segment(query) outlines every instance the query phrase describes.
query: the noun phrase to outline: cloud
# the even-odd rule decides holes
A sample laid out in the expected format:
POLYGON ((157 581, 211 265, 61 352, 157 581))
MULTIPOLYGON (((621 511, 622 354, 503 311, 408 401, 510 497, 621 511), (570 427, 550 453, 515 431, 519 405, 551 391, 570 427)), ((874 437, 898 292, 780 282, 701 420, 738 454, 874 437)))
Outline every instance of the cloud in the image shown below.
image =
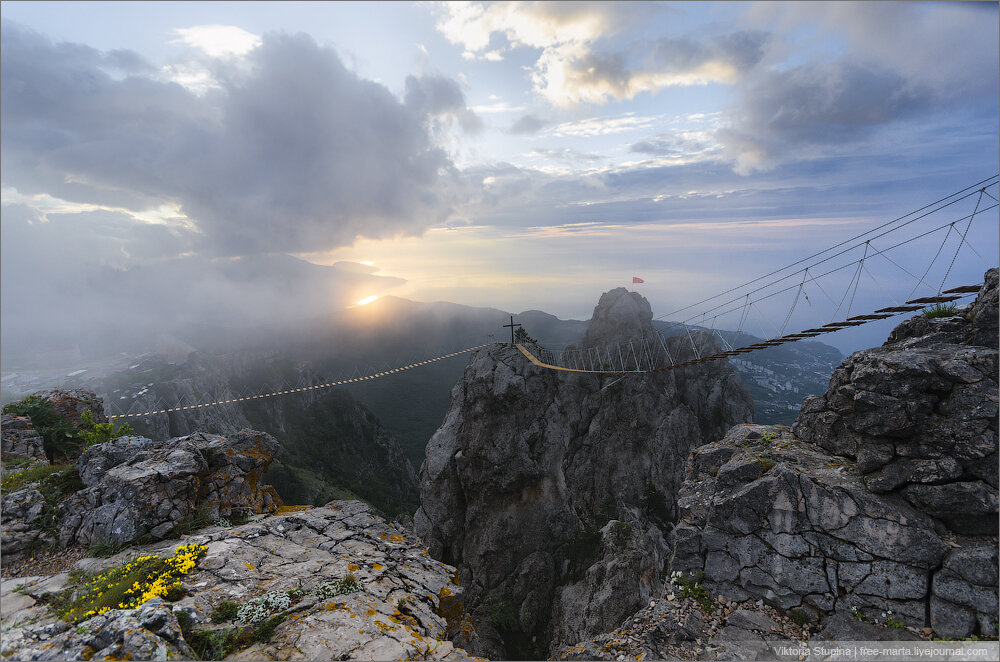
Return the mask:
POLYGON ((533 150, 533 153, 552 159, 560 161, 571 162, 587 161, 590 162, 599 161, 605 158, 597 154, 585 153, 567 147, 565 148, 537 148, 533 150))
POLYGON ((575 121, 560 123, 551 129, 552 134, 558 136, 578 136, 587 137, 625 132, 652 126, 659 118, 655 116, 637 116, 633 111, 617 117, 601 118, 594 117, 575 121))
POLYGON ((632 99, 642 92, 655 92, 666 87, 704 85, 712 83, 733 84, 762 60, 767 38, 762 32, 738 32, 710 38, 702 42, 686 38, 664 38, 648 43, 635 43, 629 50, 610 53, 596 52, 584 43, 569 43, 547 49, 540 55, 532 74, 535 88, 553 104, 565 107, 580 103, 603 104, 613 100, 632 99))
POLYGON ((436 24, 437 29, 451 42, 463 46, 466 52, 474 54, 489 51, 494 34, 502 35, 512 47, 545 48, 568 42, 586 42, 617 31, 640 14, 649 12, 641 3, 587 2, 506 2, 502 3, 450 2, 441 4, 443 15, 436 24))
POLYGON ((715 82, 731 83, 743 72, 757 64, 763 55, 766 35, 760 32, 741 32, 704 39, 670 38, 634 43, 624 50, 606 52, 595 49, 595 44, 614 36, 627 26, 651 23, 660 13, 671 10, 652 3, 562 2, 512 2, 508 3, 447 3, 436 27, 448 40, 465 48, 463 55, 467 59, 500 57, 496 46, 514 48, 527 47, 541 50, 531 71, 534 90, 555 106, 565 107, 581 103, 603 104, 613 100, 631 99, 643 92, 654 92, 665 87, 699 85, 715 82))
POLYGON ((892 71, 877 70, 849 60, 830 63, 812 63, 762 76, 743 89, 734 126, 717 133, 733 158, 736 170, 742 173, 769 167, 777 160, 794 152, 801 156, 815 145, 841 145, 861 139, 875 128, 919 113, 929 106, 927 94, 909 85, 905 79, 892 71))
POLYGON ((508 132, 514 134, 532 134, 536 133, 551 122, 540 118, 534 114, 527 114, 514 121, 509 128, 508 132))
POLYGON ((81 346, 86 351, 147 351, 159 334, 171 333, 201 348, 201 341, 237 344, 245 333, 281 334, 328 321, 336 311, 363 296, 385 292, 404 283, 402 279, 375 275, 373 267, 341 263, 326 268, 286 255, 260 255, 238 258, 214 258, 184 253, 193 239, 182 230, 137 222, 122 212, 44 213, 28 204, 3 204, 0 231, 0 277, 4 284, 0 315, 4 360, 23 358, 33 360, 51 350, 81 346))
POLYGON ((736 101, 727 113, 727 126, 717 134, 737 172, 744 174, 773 168, 788 159, 808 159, 856 148, 894 127, 916 122, 941 126, 967 124, 970 117, 995 118, 998 92, 996 13, 960 4, 863 3, 849 6, 836 3, 764 4, 752 7, 745 17, 748 22, 774 30, 775 39, 790 44, 805 30, 812 42, 831 43, 844 55, 832 57, 825 52, 815 54, 798 47, 798 62, 758 69, 738 81, 736 101))
POLYGON ((199 25, 188 28, 181 28, 174 31, 180 37, 170 43, 182 43, 201 50, 212 57, 244 56, 261 44, 261 38, 236 26, 222 25, 199 25))
POLYGON ((431 117, 443 117, 457 120, 465 132, 477 132, 483 128, 482 122, 473 109, 468 108, 463 93, 457 81, 441 76, 411 76, 406 78, 404 100, 405 104, 419 114, 431 117))
POLYGON ((65 200, 136 210, 176 204, 203 234, 199 250, 225 255, 322 250, 350 244, 358 237, 377 238, 418 234, 447 218, 462 185, 448 156, 433 140, 428 118, 451 113, 468 129, 479 119, 465 108, 461 92, 452 80, 422 77, 407 81, 407 102, 401 102, 382 85, 361 79, 347 69, 333 51, 320 47, 307 35, 267 34, 238 66, 223 59, 214 62, 212 73, 220 88, 198 96, 178 84, 139 74, 116 79, 104 71, 112 60, 140 69, 140 59, 117 52, 112 56, 78 44, 56 44, 4 20, 2 71, 2 126, 3 184, 25 194, 49 194, 65 200))
POLYGON ((634 143, 629 146, 629 152, 671 159, 686 159, 718 157, 721 151, 721 146, 715 141, 714 132, 706 131, 683 131, 674 133, 662 133, 634 143))

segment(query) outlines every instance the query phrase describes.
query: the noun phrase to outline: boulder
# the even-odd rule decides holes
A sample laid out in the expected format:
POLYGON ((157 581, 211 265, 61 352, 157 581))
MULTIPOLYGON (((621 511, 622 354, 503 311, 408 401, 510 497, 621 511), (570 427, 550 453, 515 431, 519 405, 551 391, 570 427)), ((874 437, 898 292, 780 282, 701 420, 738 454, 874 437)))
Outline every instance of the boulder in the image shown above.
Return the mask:
POLYGON ((272 487, 261 485, 261 478, 279 448, 278 442, 265 433, 248 430, 224 437, 200 433, 158 442, 140 437, 124 437, 91 447, 77 460, 78 471, 87 487, 61 504, 60 541, 65 545, 73 541, 85 545, 101 542, 126 545, 144 535, 161 538, 198 511, 206 519, 229 516, 234 510, 256 513, 272 511, 281 503, 272 487))
POLYGON ((6 494, 0 503, 0 542, 0 553, 13 556, 30 549, 38 542, 50 542, 54 539, 50 534, 42 530, 37 521, 45 509, 45 499, 38 490, 29 488, 6 494))
POLYGON ((289 614, 268 639, 228 655, 229 660, 433 659, 442 660, 470 660, 469 655, 455 643, 476 637, 476 628, 463 607, 463 589, 457 584, 455 569, 432 559, 418 539, 386 523, 360 501, 335 501, 321 508, 298 507, 236 527, 210 526, 183 540, 147 544, 106 559, 83 559, 76 566, 88 572, 100 572, 140 555, 171 556, 180 544, 205 545, 206 554, 183 580, 186 595, 176 603, 164 603, 156 597, 134 610, 112 610, 73 626, 58 620, 43 606, 42 594, 64 588, 68 575, 3 582, 2 593, 4 659, 196 659, 177 626, 177 614, 184 613, 194 632, 239 627, 238 622, 210 623, 212 611, 225 599, 243 605, 268 593, 286 596, 289 614), (349 590, 330 586, 351 575, 357 584, 349 590))
POLYGON ((944 558, 942 567, 933 577, 931 590, 930 611, 931 626, 941 637, 960 638, 977 631, 986 636, 995 637, 997 633, 998 609, 998 556, 996 544, 992 542, 970 542, 949 552, 944 558))
POLYGON ((136 609, 110 611, 92 617, 77 628, 66 622, 53 621, 41 626, 14 629, 5 633, 3 646, 6 659, 15 660, 185 660, 196 659, 194 653, 184 640, 175 615, 169 606, 159 598, 153 598, 136 609))

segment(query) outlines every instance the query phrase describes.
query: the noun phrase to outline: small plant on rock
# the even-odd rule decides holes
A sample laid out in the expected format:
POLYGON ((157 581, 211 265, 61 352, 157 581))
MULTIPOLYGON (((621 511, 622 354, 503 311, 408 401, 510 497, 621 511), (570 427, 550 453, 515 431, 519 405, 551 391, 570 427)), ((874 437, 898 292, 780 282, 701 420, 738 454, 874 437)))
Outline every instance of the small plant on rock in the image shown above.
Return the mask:
POLYGON ((224 600, 214 607, 210 613, 210 620, 214 623, 222 623, 232 621, 236 618, 240 607, 238 603, 230 600, 224 600))
POLYGON ((236 619, 239 623, 250 624, 261 623, 275 614, 288 609, 291 605, 291 600, 286 592, 271 591, 251 600, 238 609, 236 619))
POLYGON ((320 582, 309 592, 322 600, 338 595, 351 593, 360 591, 362 587, 359 581, 353 574, 350 573, 343 578, 336 580, 320 582))
POLYGON ((881 615, 885 626, 893 628, 906 628, 905 623, 895 617, 892 610, 885 610, 881 615))
POLYGON ((709 613, 714 612, 718 605, 715 599, 709 595, 698 579, 685 577, 683 573, 679 571, 673 571, 670 576, 670 581, 678 590, 682 597, 689 598, 697 602, 704 612, 709 613))
POLYGON ((953 304, 937 303, 923 311, 924 317, 928 318, 949 317, 956 314, 956 306, 953 304))

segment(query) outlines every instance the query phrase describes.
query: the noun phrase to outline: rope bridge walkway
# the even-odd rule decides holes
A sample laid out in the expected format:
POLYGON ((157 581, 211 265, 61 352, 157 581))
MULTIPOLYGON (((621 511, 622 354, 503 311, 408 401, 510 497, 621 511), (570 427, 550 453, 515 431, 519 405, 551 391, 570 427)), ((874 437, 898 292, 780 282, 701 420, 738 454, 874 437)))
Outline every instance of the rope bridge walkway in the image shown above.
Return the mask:
MULTIPOLYGON (((666 342, 660 332, 632 338, 615 345, 563 351, 558 358, 535 342, 516 345, 528 360, 538 367, 565 372, 616 374, 652 373, 677 369, 791 343, 923 309, 927 306, 950 304, 979 292, 981 285, 965 285, 944 289, 964 246, 977 256, 989 269, 992 265, 977 250, 968 236, 974 219, 1000 206, 995 190, 1000 182, 1000 175, 995 175, 923 207, 755 279, 657 318, 677 327, 679 337, 687 336, 691 352, 676 341, 666 342), (770 334, 761 327, 761 337, 769 339, 743 346, 734 346, 755 313, 766 320, 759 303, 787 293, 793 299, 780 327, 770 334), (955 218, 890 245, 885 245, 884 238, 926 218, 935 223, 933 216, 971 198, 976 198, 972 213, 955 218), (945 237, 920 277, 901 264, 904 247, 914 248, 914 242, 943 233, 945 237), (878 287, 881 300, 892 303, 867 313, 851 315, 863 277, 878 287), (890 276, 906 275, 914 284, 907 296, 894 298, 874 276, 877 266, 894 268, 890 276), (957 245, 939 285, 928 283, 929 274, 952 236, 957 245), (796 333, 784 333, 802 300, 819 321, 796 333), (715 326, 719 319, 739 314, 739 320, 731 343, 715 326), (839 302, 828 294, 829 282, 841 274, 850 276, 839 302), (830 302, 833 313, 823 317, 813 303, 818 291, 830 302), (819 267, 854 251, 862 255, 835 267, 819 267), (668 321, 663 318, 709 306, 682 321, 668 321), (722 352, 715 343, 707 350, 709 339, 721 340, 722 352), (926 296, 913 296, 924 287, 926 296)), ((317 384, 284 385, 285 389, 264 386, 264 392, 201 403, 180 403, 147 411, 109 414, 110 419, 125 419, 188 411, 334 387, 377 379, 487 347, 487 343, 396 367, 390 367, 364 375, 317 384)), ((512 346, 516 324, 512 316, 509 324, 512 346)), ((131 408, 142 406, 137 399, 131 408)))

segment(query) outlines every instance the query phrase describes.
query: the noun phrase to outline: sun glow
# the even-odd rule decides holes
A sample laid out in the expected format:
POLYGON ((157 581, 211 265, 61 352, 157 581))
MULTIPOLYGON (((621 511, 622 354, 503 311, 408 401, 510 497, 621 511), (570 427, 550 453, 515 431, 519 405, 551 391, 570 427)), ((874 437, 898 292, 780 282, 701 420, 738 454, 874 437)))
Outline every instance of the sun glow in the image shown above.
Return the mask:
POLYGON ((373 295, 364 298, 356 302, 356 305, 363 306, 373 302, 379 298, 377 295, 373 295))

